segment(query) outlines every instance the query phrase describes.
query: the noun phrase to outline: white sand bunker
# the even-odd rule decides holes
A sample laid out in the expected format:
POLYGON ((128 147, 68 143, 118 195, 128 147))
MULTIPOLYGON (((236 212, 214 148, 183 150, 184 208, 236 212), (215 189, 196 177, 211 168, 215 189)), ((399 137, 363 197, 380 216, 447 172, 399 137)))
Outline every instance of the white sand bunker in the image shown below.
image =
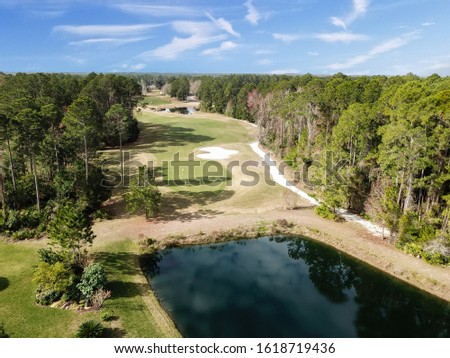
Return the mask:
POLYGON ((219 147, 207 147, 203 148, 199 148, 198 150, 204 153, 200 154, 196 154, 197 157, 201 159, 214 160, 219 160, 228 159, 233 155, 238 154, 239 152, 235 150, 229 150, 219 147))

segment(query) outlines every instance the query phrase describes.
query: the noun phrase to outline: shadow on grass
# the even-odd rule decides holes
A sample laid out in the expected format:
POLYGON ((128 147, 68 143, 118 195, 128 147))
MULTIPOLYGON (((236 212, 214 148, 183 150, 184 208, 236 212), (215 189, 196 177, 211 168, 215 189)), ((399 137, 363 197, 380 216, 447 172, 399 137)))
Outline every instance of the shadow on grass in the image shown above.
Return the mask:
POLYGON ((186 222, 204 218, 211 218, 224 213, 222 211, 207 209, 200 209, 189 212, 184 212, 184 210, 191 208, 194 206, 204 206, 229 199, 236 193, 232 190, 224 190, 222 191, 213 191, 191 192, 187 191, 173 192, 164 195, 162 201, 161 211, 156 219, 159 221, 177 221, 186 222))
POLYGON ((125 337, 126 333, 127 332, 123 329, 119 328, 111 328, 107 327, 109 328, 105 328, 103 334, 103 338, 121 338, 125 337))
POLYGON ((8 279, 4 277, 0 277, 0 291, 2 291, 6 289, 9 285, 9 281, 8 279))
POLYGON ((196 134, 194 129, 160 124, 152 124, 139 122, 139 126, 141 133, 137 142, 130 144, 135 148, 145 149, 150 153, 160 153, 165 151, 160 148, 169 147, 181 147, 190 143, 199 143, 214 140, 215 138, 208 136, 196 134))

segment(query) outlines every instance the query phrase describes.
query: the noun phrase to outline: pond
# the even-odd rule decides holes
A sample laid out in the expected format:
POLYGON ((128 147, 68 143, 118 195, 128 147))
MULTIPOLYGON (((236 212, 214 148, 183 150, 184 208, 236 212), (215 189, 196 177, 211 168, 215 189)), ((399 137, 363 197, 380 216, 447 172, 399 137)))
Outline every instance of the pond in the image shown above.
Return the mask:
POLYGON ((331 248, 305 238, 265 238, 218 244, 175 248, 141 258, 141 268, 149 276, 152 287, 163 306, 173 319, 184 337, 247 337, 270 337, 274 338, 297 337, 450 337, 450 304, 427 294, 388 275, 331 248))

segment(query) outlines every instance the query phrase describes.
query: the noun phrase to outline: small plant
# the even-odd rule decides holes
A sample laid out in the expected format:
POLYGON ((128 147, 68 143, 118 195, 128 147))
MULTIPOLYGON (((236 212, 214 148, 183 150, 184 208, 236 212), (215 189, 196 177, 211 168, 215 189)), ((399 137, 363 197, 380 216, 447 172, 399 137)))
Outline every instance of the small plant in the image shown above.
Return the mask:
POLYGON ((341 221, 341 217, 337 214, 328 206, 324 204, 321 204, 315 208, 315 213, 323 218, 337 221, 341 221))
POLYGON ((78 329, 76 336, 76 338, 99 338, 103 335, 104 329, 103 325, 101 323, 91 320, 90 320, 81 324, 78 329))
POLYGON ((94 293, 91 299, 93 307, 95 310, 99 310, 102 308, 105 301, 107 299, 111 297, 111 291, 106 291, 102 289, 100 289, 95 292, 94 293))
POLYGON ((9 338, 9 336, 6 332, 5 330, 4 323, 0 323, 0 338, 9 338))
POLYGON ((103 311, 105 312, 102 312, 100 317, 102 321, 107 322, 111 321, 112 319, 113 321, 113 317, 114 317, 111 312, 107 311, 103 311))
POLYGON ((86 307, 90 303, 96 291, 104 288, 107 282, 106 274, 104 269, 102 265, 97 263, 98 264, 93 264, 84 269, 80 283, 76 286, 82 294, 85 301, 86 307))

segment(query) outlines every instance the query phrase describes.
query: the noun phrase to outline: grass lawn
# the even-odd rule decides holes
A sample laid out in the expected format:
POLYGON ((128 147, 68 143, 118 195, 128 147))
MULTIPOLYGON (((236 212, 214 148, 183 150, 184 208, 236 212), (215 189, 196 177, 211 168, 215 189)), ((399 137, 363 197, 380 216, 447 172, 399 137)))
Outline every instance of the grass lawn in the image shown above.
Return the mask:
POLYGON ((138 103, 141 105, 148 104, 146 105, 153 106, 157 106, 162 105, 171 104, 171 99, 167 97, 159 96, 146 96, 138 103))
MULTIPOLYGON (((36 252, 44 244, 35 242, 25 243, 5 243, 0 241, 0 322, 4 322, 6 331, 11 337, 73 337, 79 325, 86 320, 93 319, 99 321, 101 312, 86 312, 82 313, 72 310, 64 310, 47 307, 41 307, 34 304, 34 297, 36 285, 31 281, 34 268, 38 260, 36 252)), ((142 286, 145 280, 138 267, 132 244, 127 240, 96 249, 95 253, 107 270, 113 297, 105 304, 105 309, 111 312, 117 319, 104 324, 108 328, 106 336, 147 337, 161 337, 169 335, 177 336, 176 331, 172 327, 157 325, 149 310, 147 302, 149 293, 148 285, 142 286), (167 328, 169 333, 162 331, 167 328)))

